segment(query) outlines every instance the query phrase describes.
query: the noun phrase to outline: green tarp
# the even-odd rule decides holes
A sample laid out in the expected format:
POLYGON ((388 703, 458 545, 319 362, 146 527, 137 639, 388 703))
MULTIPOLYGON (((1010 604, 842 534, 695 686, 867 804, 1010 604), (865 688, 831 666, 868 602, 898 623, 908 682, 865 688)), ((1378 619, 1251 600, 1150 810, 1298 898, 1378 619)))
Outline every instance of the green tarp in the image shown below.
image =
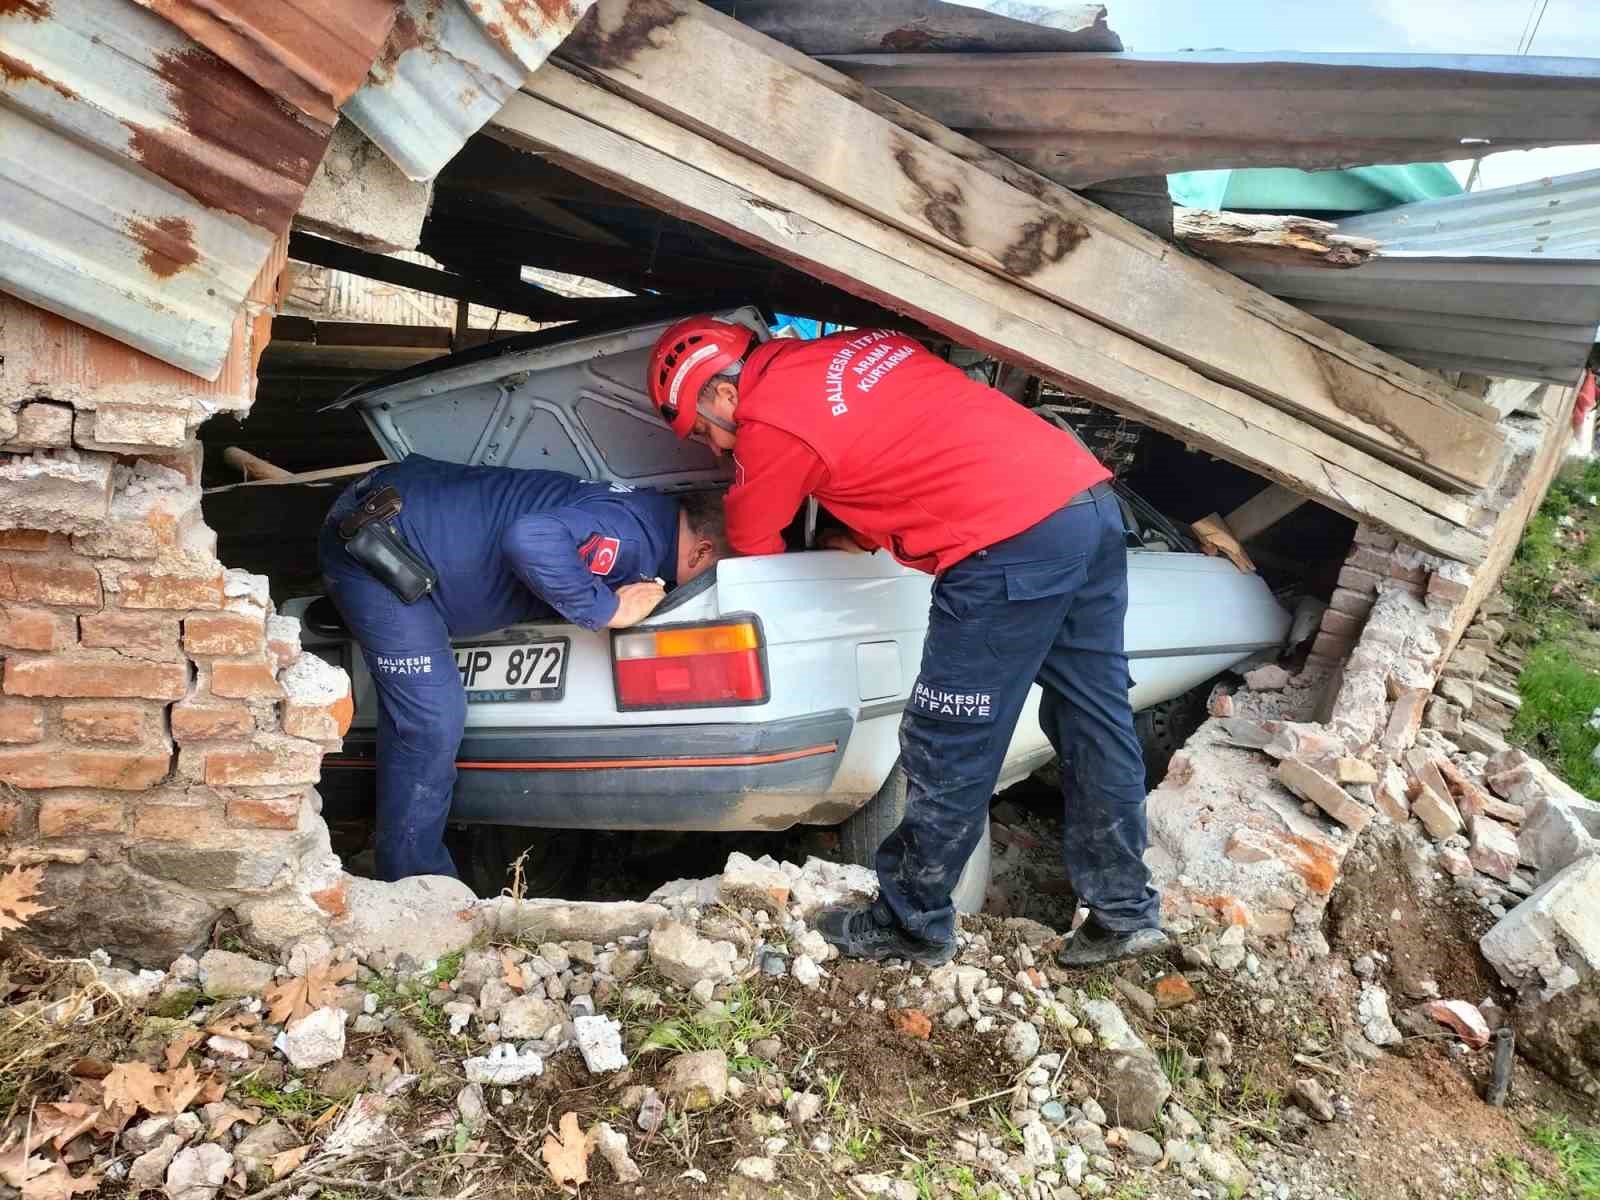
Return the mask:
POLYGON ((1218 210, 1334 216, 1379 211, 1414 201, 1458 194, 1463 190, 1448 167, 1438 163, 1363 167, 1315 172, 1283 168, 1196 171, 1168 176, 1169 195, 1180 206, 1218 210))

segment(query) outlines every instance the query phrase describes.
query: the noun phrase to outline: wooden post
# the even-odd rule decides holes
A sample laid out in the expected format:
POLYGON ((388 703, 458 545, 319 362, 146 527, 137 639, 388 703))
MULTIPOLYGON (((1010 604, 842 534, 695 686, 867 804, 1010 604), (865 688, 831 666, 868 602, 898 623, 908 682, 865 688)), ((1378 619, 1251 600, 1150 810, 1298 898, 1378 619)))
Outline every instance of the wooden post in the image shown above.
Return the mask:
POLYGON ((1226 526, 1240 542, 1249 541, 1308 502, 1308 498, 1290 489, 1275 484, 1267 487, 1236 508, 1224 518, 1226 526))

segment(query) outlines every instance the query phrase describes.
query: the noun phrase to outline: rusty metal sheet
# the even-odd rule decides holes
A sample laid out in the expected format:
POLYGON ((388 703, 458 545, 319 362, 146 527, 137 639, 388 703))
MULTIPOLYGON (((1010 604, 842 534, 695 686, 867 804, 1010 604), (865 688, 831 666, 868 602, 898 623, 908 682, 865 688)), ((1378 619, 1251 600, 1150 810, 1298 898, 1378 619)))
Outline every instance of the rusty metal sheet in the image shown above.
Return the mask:
POLYGON ((394 22, 400 0, 272 0, 267 5, 246 0, 137 0, 275 95, 321 123, 333 125, 339 107, 362 85, 394 22))
POLYGON ((1087 53, 914 53, 829 56, 825 61, 863 83, 1072 188, 1124 177, 1229 167, 1284 166, 1308 168, 1457 159, 1503 150, 1600 141, 1600 59, 1450 55, 1185 52, 1168 54, 1087 53))
POLYGON ((494 114, 573 29, 595 0, 404 0, 386 43, 364 84, 341 110, 413 180, 431 179, 494 114))
POLYGON ((134 0, 11 0, 0 5, 0 288, 206 379, 215 379, 224 364, 242 301, 296 210, 332 130, 304 115, 134 0))

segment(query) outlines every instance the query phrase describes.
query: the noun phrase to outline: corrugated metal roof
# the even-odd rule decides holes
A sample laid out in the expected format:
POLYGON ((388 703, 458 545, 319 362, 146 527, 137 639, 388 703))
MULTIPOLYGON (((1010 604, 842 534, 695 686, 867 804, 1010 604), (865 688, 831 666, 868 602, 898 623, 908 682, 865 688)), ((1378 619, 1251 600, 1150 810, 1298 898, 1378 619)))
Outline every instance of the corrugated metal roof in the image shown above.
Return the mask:
POLYGON ((429 179, 439 172, 570 32, 595 0, 404 0, 386 45, 374 64, 367 82, 341 110, 412 179, 429 179))
POLYGON ((1542 179, 1519 185, 1418 202, 1341 221, 1339 231, 1382 241, 1384 254, 1545 256, 1569 259, 1600 259, 1600 170, 1542 179))
POLYGON ((979 5, 925 0, 778 0, 709 0, 709 5, 794 48, 813 55, 917 51, 958 52, 1047 52, 1120 51, 1123 43, 1106 25, 1106 6, 1095 3, 1060 4, 1047 7, 1002 0, 985 0, 979 5))
POLYGON ((397 0, 272 0, 267 4, 245 0, 137 0, 281 99, 323 124, 335 124, 338 109, 360 86, 389 33, 397 11, 397 0))
POLYGON ((0 288, 207 379, 215 379, 227 353, 236 315, 257 273, 288 224, 324 150, 332 128, 293 108, 160 17, 128 0, 16 0, 0 6, 0 288))
POLYGON ((1536 57, 1207 52, 1163 54, 1072 53, 1068 54, 859 54, 828 56, 827 62, 858 80, 1070 187, 1111 179, 1227 167, 1273 166, 1318 168, 1455 159, 1507 149, 1600 141, 1600 60, 1536 57))
POLYGON ((1574 384, 1595 342, 1600 320, 1600 171, 1411 204, 1339 222, 1338 232, 1382 241, 1377 257, 1361 266, 1343 270, 1253 262, 1224 253, 1212 256, 1237 275, 1352 334, 1419 365, 1565 384, 1574 384))

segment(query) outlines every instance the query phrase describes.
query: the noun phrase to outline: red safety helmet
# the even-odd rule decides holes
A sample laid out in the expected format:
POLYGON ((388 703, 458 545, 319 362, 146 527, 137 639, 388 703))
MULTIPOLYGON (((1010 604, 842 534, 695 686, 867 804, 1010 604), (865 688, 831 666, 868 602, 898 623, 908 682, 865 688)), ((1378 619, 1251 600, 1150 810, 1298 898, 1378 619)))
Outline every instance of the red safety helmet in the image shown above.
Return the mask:
POLYGON ((654 347, 650 362, 648 384, 652 401, 678 438, 687 438, 694 426, 699 393, 708 381, 742 359, 757 337, 749 327, 704 316, 696 316, 679 321, 665 330, 654 347))

